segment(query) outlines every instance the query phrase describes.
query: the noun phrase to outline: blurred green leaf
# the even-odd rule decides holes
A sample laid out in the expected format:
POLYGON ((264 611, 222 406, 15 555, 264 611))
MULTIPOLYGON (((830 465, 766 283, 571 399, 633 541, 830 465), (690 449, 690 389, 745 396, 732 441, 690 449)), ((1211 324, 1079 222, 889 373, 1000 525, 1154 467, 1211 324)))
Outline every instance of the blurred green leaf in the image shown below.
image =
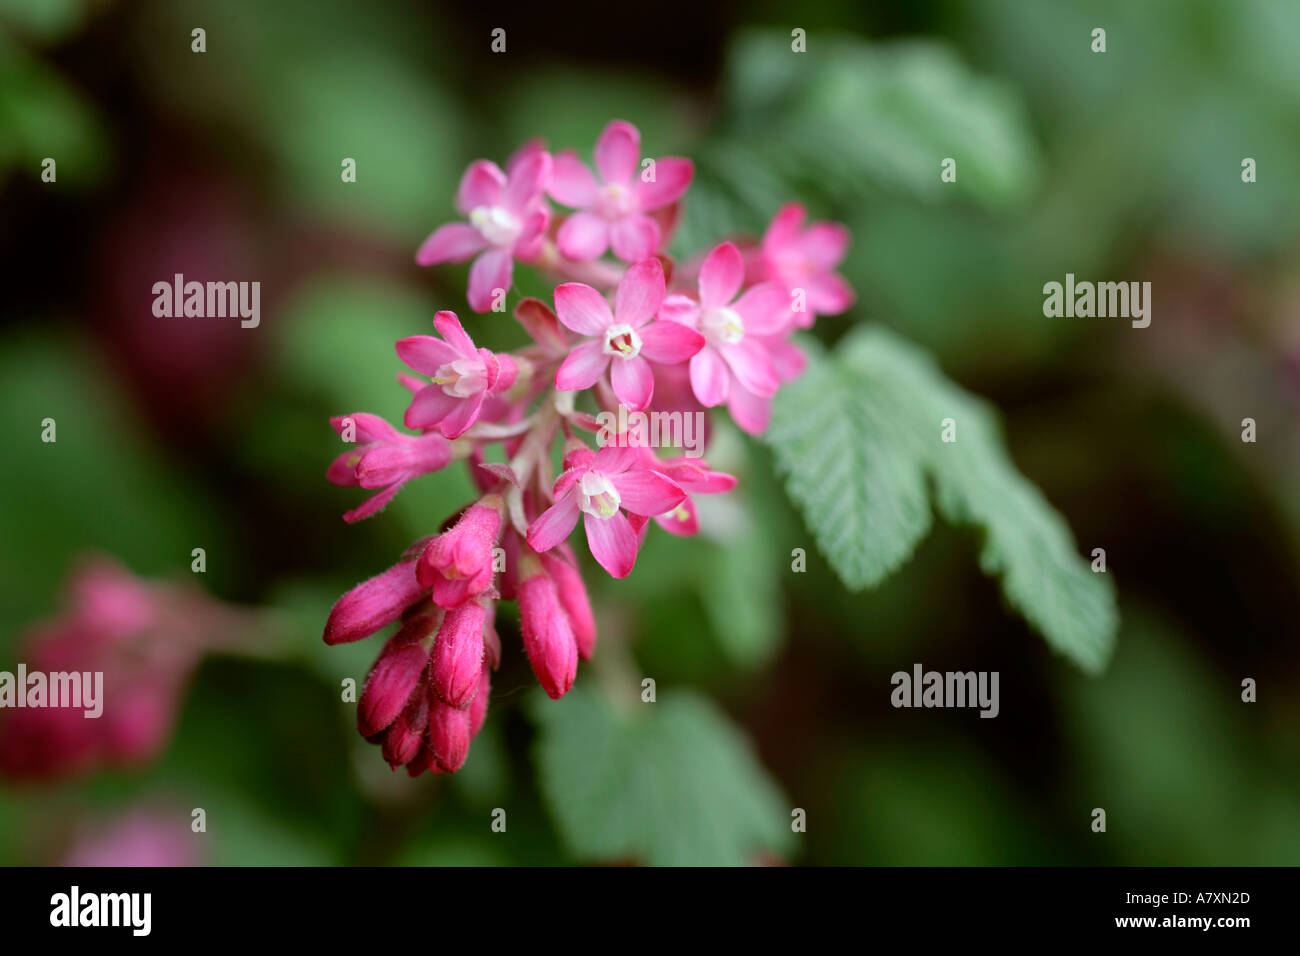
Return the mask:
POLYGON ((541 786, 567 844, 578 857, 598 861, 638 861, 653 865, 742 865, 754 863, 761 850, 778 852, 788 848, 790 816, 779 791, 754 758, 749 744, 708 699, 691 692, 660 691, 661 699, 653 704, 632 704, 639 710, 629 715, 616 714, 605 700, 584 688, 576 688, 560 702, 537 697, 532 711, 542 730, 536 756, 541 786))
POLYGON ((939 513, 953 524, 978 527, 984 533, 980 568, 1001 578, 1004 595, 1053 646, 1089 673, 1102 670, 1111 651, 1117 620, 1112 586, 1106 576, 1093 573, 1077 553, 1068 526, 1008 459, 992 409, 947 381, 926 355, 882 329, 860 328, 841 343, 834 357, 815 356, 804 376, 778 395, 768 436, 792 497, 803 509, 819 545, 848 587, 856 590, 876 584, 908 557, 930 525, 928 479, 934 482, 933 499, 939 513), (941 441, 942 421, 955 421, 956 442, 941 441))

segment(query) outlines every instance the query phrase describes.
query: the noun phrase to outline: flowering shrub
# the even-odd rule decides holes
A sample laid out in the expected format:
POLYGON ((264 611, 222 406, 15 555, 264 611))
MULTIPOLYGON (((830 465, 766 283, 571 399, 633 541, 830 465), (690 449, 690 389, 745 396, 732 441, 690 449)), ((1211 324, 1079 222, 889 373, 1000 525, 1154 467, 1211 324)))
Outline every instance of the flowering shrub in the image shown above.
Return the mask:
POLYGON ((498 600, 518 601, 525 652, 544 691, 556 700, 572 688, 579 662, 595 652, 595 623, 578 560, 568 541, 580 518, 591 557, 614 579, 630 575, 652 520, 670 533, 691 536, 698 528, 692 495, 726 493, 737 480, 688 455, 660 456, 639 427, 607 435, 599 414, 699 412, 726 404, 737 426, 754 435, 766 429, 773 394, 800 374, 805 359, 790 339, 794 331, 850 306, 854 295, 835 270, 847 249, 848 230, 826 222, 803 227, 804 210, 795 204, 779 210, 760 245, 722 241, 692 265, 679 269, 664 252, 695 169, 687 158, 641 159, 640 134, 632 124, 613 120, 594 144, 595 173, 571 151, 551 156, 539 142, 527 143, 502 169, 483 159, 469 165, 455 200, 466 221, 441 225, 415 255, 421 265, 473 260, 467 302, 476 313, 502 306, 517 260, 556 280, 552 305, 527 297, 513 311, 533 341, 507 355, 477 347, 454 312, 440 310, 432 321, 438 336, 416 335, 396 342, 397 355, 415 374, 399 378, 414 393, 403 420, 411 435, 368 413, 331 420, 350 447, 328 468, 329 481, 378 491, 343 518, 352 522, 379 512, 407 481, 463 460, 481 495, 451 518, 441 533, 414 543, 391 568, 342 595, 328 617, 323 638, 329 644, 358 640, 400 621, 369 673, 358 707, 358 729, 394 768, 403 764, 411 775, 457 771, 486 716, 491 677, 503 651, 493 623, 498 600), (559 475, 551 467, 557 443, 563 455, 559 475), (499 444, 503 461, 488 461, 487 450, 499 444))

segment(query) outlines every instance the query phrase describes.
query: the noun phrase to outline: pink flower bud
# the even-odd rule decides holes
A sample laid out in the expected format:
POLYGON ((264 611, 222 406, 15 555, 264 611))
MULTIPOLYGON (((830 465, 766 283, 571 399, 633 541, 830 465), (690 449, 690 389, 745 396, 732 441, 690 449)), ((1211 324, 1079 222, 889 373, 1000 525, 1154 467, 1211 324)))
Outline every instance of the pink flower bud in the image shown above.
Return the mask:
POLYGON ((372 737, 390 726, 397 718, 409 700, 429 662, 432 629, 437 625, 437 615, 421 615, 410 620, 388 641, 368 675, 357 708, 358 729, 363 737, 372 737))
POLYGON ((484 724, 487 716, 491 688, 490 675, 490 669, 485 662, 481 670, 477 692, 469 708, 471 736, 477 736, 484 724))
POLYGON ((559 699, 571 688, 576 676, 578 649, 572 628, 559 600, 554 581, 539 567, 538 572, 524 579, 519 588, 518 598, 525 649, 535 674, 546 692, 553 699, 559 699))
POLYGON ((565 544, 559 549, 567 552, 563 558, 552 551, 541 555, 543 566, 555 583, 558 598, 567 616, 577 643, 578 652, 582 659, 589 659, 594 649, 596 638, 596 627, 586 588, 580 573, 574 565, 572 553, 565 544))
POLYGON ((383 757, 393 768, 411 761, 418 753, 429 722, 431 693, 417 689, 385 735, 382 748, 383 757))
POLYGON ((458 709, 440 700, 435 700, 431 707, 428 722, 429 743, 439 766, 444 772, 454 772, 462 766, 468 754, 471 738, 471 715, 468 709, 458 709))
POLYGON ((486 590, 491 585, 493 574, 493 550, 501 527, 503 503, 498 495, 488 495, 468 508, 452 528, 433 539, 418 560, 416 572, 419 582, 432 589, 434 603, 447 609, 457 607, 486 590))
POLYGON ((485 608, 476 601, 470 601, 457 608, 447 611, 434 645, 431 663, 432 687, 439 697, 454 708, 462 709, 469 704, 477 690, 484 654, 484 627, 487 615, 485 608))
POLYGON ((332 608, 325 627, 324 641, 331 645, 358 640, 372 634, 398 619, 405 610, 425 595, 425 589, 416 578, 413 562, 404 558, 386 571, 358 585, 343 595, 332 608))

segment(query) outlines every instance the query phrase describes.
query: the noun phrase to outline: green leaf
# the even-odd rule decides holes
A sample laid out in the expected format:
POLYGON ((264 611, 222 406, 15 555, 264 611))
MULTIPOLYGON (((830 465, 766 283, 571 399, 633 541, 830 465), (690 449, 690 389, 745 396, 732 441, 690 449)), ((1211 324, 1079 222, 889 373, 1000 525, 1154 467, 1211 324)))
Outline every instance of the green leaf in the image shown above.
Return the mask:
POLYGON ((754 863, 759 852, 788 850, 791 838, 789 810, 775 785, 757 763, 747 742, 708 699, 693 692, 668 692, 657 703, 631 703, 632 713, 616 714, 604 698, 579 687, 558 702, 536 697, 533 712, 542 729, 536 759, 542 789, 567 845, 579 858, 602 861, 634 860, 652 865, 742 865, 754 863))
POLYGON ((853 331, 831 357, 814 353, 808 371, 776 398, 768 437, 792 498, 800 506, 821 550, 850 590, 874 586, 907 559, 930 526, 930 499, 946 521, 983 531, 980 568, 1000 578, 1005 597, 1052 646, 1091 674, 1103 669, 1112 650, 1117 621, 1113 589, 1106 575, 1094 574, 1078 554, 1068 526, 1031 483, 1018 473, 1004 450, 995 414, 986 404, 953 385, 923 353, 885 331, 872 328, 853 331), (955 421, 956 442, 941 441, 942 422, 955 421))

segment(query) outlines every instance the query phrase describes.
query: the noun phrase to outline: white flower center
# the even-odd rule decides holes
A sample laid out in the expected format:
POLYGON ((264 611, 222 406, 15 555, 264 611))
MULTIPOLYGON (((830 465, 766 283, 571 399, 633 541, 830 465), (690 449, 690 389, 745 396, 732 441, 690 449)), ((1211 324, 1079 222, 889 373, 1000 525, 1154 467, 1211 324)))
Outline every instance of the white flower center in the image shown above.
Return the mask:
POLYGON ((431 381, 435 384, 440 385, 445 393, 450 396, 461 398, 475 394, 483 389, 486 384, 485 370, 481 363, 465 358, 460 358, 441 366, 431 381))
POLYGON ((602 217, 608 220, 617 220, 635 211, 633 194, 628 188, 620 184, 611 184, 604 187, 600 194, 598 201, 598 210, 602 217))
POLYGON ((607 519, 617 513, 621 504, 621 498, 617 490, 607 476, 597 471, 589 470, 580 478, 578 488, 578 503, 582 511, 598 518, 607 519))
POLYGON ((501 207, 485 207, 481 206, 472 210, 469 216, 469 221, 489 243, 495 246, 507 246, 512 244, 518 236, 522 227, 520 221, 510 213, 501 207))
POLYGON ((627 324, 616 324, 606 328, 603 350, 604 354, 628 359, 638 356, 642 346, 642 341, 636 330, 627 324))
POLYGON ((722 306, 707 310, 700 318, 701 329, 710 343, 735 344, 743 340, 744 330, 742 318, 733 308, 722 306))

